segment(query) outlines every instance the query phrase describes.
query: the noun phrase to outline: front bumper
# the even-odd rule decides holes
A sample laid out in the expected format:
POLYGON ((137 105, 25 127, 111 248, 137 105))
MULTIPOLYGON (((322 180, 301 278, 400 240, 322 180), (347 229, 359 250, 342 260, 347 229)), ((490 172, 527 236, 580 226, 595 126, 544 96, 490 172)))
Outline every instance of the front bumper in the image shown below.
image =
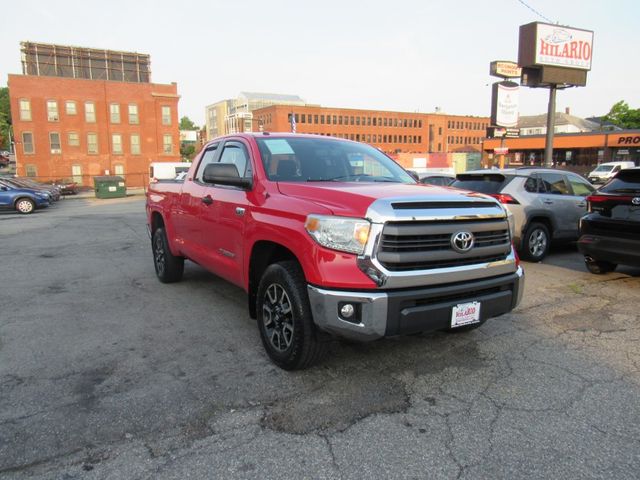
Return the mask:
POLYGON ((513 310, 520 302, 524 288, 524 270, 519 266, 516 272, 496 277, 437 286, 397 290, 375 291, 344 291, 328 290, 309 285, 308 292, 314 322, 322 330, 344 337, 361 341, 371 341, 382 337, 440 330, 450 327, 452 308, 457 304, 477 301, 481 303, 480 322, 513 310), (339 310, 344 303, 357 304, 358 320, 352 322, 340 317, 339 310))

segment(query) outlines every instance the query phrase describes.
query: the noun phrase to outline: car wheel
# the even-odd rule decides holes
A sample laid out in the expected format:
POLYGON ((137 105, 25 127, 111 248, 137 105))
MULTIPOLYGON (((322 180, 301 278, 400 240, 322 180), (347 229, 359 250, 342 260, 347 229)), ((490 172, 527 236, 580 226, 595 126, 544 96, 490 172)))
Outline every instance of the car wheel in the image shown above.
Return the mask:
POLYGON ((15 204, 15 208, 19 213, 24 214, 28 214, 32 213, 35 209, 35 202, 28 198, 19 198, 15 204))
POLYGON ((169 249, 168 242, 164 228, 159 228, 155 230, 152 239, 152 247, 156 274, 159 280, 164 283, 172 283, 180 281, 182 279, 184 268, 184 257, 174 256, 169 249))
POLYGON ((594 274, 603 274, 611 272, 618 266, 613 263, 605 261, 600 261, 592 259, 585 258, 585 265, 588 271, 594 274))
POLYGON ((549 251, 550 243, 550 236, 548 228, 544 224, 535 222, 529 225, 525 233, 522 248, 522 255, 523 259, 534 262, 538 262, 544 259, 549 251))
POLYGON ((318 331, 313 322, 303 272, 295 261, 283 261, 269 266, 261 278, 257 295, 257 307, 258 325, 262 342, 267 353, 274 363, 285 370, 304 369, 316 363, 326 354, 329 337, 325 333, 318 331))

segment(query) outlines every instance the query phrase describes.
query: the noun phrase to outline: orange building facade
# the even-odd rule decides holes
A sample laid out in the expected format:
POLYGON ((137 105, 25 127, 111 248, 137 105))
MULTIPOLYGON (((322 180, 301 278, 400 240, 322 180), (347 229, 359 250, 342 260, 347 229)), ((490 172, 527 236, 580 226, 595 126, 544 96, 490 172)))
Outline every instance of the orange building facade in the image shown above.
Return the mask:
POLYGON ((436 113, 418 113, 332 108, 311 105, 297 106, 274 105, 253 111, 253 130, 260 130, 272 132, 291 132, 291 115, 295 118, 296 132, 338 137, 368 143, 389 154, 443 152, 480 152, 489 121, 488 117, 461 116, 436 113))
POLYGON ((180 161, 180 151, 177 85, 57 77, 29 75, 9 75, 8 84, 15 141, 17 175, 37 178, 45 182, 73 180, 84 186, 93 186, 92 176, 109 175, 122 175, 128 187, 139 187, 148 183, 148 165, 156 161, 180 161))
MULTIPOLYGON (((640 165, 640 130, 628 130, 624 131, 560 134, 554 134, 553 153, 553 162, 555 166, 566 168, 579 173, 586 173, 599 163, 610 161, 633 161, 636 165, 640 165)), ((497 139, 486 139, 483 144, 483 155, 485 162, 490 165, 496 163, 497 157, 494 153, 494 149, 503 146, 508 148, 508 152, 505 157, 505 166, 542 165, 544 161, 545 135, 536 135, 517 138, 497 139)))

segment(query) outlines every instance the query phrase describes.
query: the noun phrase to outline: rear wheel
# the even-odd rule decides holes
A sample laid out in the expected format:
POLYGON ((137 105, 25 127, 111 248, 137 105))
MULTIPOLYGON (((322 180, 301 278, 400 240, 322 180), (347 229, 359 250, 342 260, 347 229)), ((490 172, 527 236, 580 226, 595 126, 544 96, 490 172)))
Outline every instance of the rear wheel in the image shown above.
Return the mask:
POLYGON ((152 247, 156 274, 159 280, 164 283, 172 283, 180 281, 182 279, 184 268, 184 257, 174 256, 170 251, 166 234, 163 228, 159 228, 155 230, 152 239, 152 247))
POLYGON ((19 198, 15 204, 15 208, 19 213, 24 214, 28 214, 32 213, 35 209, 35 202, 28 198, 19 198))
POLYGON ((316 363, 325 355, 328 345, 328 335, 318 331, 313 322, 304 276, 298 264, 293 261, 283 261, 269 266, 261 278, 257 295, 257 309, 258 325, 262 342, 267 353, 274 363, 285 370, 304 369, 316 363))
POLYGON ((542 261, 549 251, 550 243, 550 236, 548 228, 542 223, 533 222, 528 227, 525 233, 522 248, 522 255, 523 259, 534 262, 542 261))
POLYGON ((605 261, 597 261, 599 260, 585 258, 585 265, 588 271, 594 274, 603 274, 611 272, 618 266, 613 263, 605 261))

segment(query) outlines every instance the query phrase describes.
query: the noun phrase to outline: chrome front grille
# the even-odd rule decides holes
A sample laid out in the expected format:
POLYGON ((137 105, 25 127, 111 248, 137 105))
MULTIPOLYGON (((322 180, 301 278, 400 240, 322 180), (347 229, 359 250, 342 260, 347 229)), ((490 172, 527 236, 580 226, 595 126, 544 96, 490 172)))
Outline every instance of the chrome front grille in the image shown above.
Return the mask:
POLYGON ((489 219, 432 221, 411 221, 387 222, 383 229, 377 253, 378 262, 390 271, 402 271, 452 267, 504 260, 509 254, 511 249, 508 224, 505 218, 489 219), (462 253, 454 250, 451 239, 454 234, 463 231, 471 232, 475 238, 473 246, 469 251, 462 253))

